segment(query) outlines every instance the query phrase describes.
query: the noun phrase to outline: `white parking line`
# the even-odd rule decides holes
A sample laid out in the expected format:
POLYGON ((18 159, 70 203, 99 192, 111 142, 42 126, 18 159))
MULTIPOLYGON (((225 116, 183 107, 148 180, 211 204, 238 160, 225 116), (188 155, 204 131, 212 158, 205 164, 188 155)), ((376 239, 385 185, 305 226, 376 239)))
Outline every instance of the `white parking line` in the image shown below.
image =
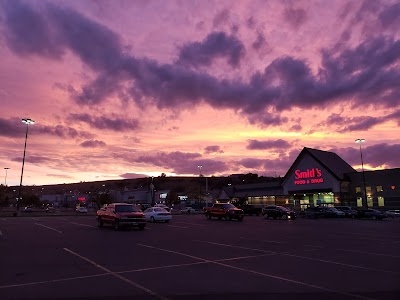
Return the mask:
POLYGON ((32 220, 39 221, 39 219, 37 218, 32 217, 32 220))
POLYGON ((151 290, 146 288, 143 286, 124 277, 106 268, 87 258, 67 248, 63 248, 64 250, 77 257, 88 262, 94 266, 106 272, 115 277, 116 277, 129 284, 159 299, 165 300, 169 298, 167 298, 160 295, 159 295, 151 290))
POLYGON ((55 231, 61 234, 62 234, 62 231, 57 230, 51 227, 49 227, 45 225, 39 223, 35 223, 35 225, 41 226, 45 228, 47 228, 51 230, 55 231))
POLYGON ((97 226, 90 225, 78 223, 73 222, 69 222, 72 224, 82 226, 93 228, 97 228, 97 226))
POLYGON ((342 251, 358 253, 372 255, 383 256, 387 257, 400 258, 400 256, 394 255, 385 254, 369 252, 359 251, 354 250, 340 249, 335 249, 338 251, 342 251))
POLYGON ((282 244, 286 242, 275 241, 271 240, 267 240, 251 239, 243 237, 240 237, 240 239, 242 239, 251 241, 255 241, 266 242, 273 243, 282 244))
POLYGON ((172 227, 179 228, 183 228, 187 229, 189 227, 179 226, 171 225, 167 225, 167 227, 172 227))
POLYGON ((354 298, 371 300, 374 299, 360 295, 349 293, 339 291, 324 287, 295 280, 261 272, 255 271, 234 266, 215 261, 213 261, 191 255, 184 253, 166 249, 155 247, 149 245, 141 244, 137 245, 161 251, 175 254, 187 257, 198 260, 204 261, 213 264, 219 265, 224 267, 241 271, 261 276, 279 280, 300 285, 329 292, 337 294, 354 298))
POLYGON ((208 225, 201 224, 197 224, 186 222, 177 222, 175 221, 174 223, 186 224, 196 226, 202 226, 206 227, 208 225))
POLYGON ((235 248, 250 250, 263 252, 268 253, 273 253, 279 255, 294 257, 303 259, 316 261, 326 263, 338 265, 354 268, 380 272, 387 273, 396 274, 400 274, 400 272, 371 268, 362 266, 343 263, 327 260, 310 257, 303 256, 294 254, 291 254, 287 252, 273 252, 255 248, 251 248, 226 244, 211 242, 198 240, 194 240, 194 241, 211 244, 221 246, 235 248))

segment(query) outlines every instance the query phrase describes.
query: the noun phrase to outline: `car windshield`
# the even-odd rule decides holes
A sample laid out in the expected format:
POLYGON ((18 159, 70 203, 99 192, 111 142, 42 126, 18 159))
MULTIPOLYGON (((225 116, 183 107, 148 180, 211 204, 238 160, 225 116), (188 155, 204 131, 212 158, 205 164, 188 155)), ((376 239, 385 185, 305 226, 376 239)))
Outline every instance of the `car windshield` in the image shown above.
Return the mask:
POLYGON ((277 206, 277 208, 283 211, 289 211, 291 210, 287 208, 282 206, 277 206))
POLYGON ((155 210, 153 211, 158 212, 169 212, 163 208, 159 207, 157 207, 153 209, 155 210))
POLYGON ((115 211, 118 212, 138 212, 141 210, 135 206, 131 205, 118 205, 115 207, 115 211))
POLYGON ((226 209, 231 209, 236 207, 232 204, 223 204, 223 208, 226 209))

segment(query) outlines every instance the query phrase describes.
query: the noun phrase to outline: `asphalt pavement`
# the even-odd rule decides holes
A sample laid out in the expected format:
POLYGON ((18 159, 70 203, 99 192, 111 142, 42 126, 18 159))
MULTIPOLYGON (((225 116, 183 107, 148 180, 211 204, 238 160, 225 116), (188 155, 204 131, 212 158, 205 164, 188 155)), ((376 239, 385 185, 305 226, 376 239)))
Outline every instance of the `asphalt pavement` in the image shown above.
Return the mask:
POLYGON ((379 221, 365 220, 331 219, 266 220, 260 216, 245 217, 244 221, 208 220, 201 214, 191 215, 174 215, 171 223, 148 223, 144 232, 136 229, 116 231, 110 226, 97 229, 95 216, 50 216, 0 217, 0 299, 229 299, 400 299, 400 219, 379 221))

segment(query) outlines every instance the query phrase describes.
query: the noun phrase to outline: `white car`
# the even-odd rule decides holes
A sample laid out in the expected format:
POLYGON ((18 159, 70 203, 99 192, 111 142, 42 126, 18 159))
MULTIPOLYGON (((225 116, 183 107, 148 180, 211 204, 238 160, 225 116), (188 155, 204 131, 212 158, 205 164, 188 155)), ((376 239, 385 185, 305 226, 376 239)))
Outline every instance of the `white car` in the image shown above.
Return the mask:
POLYGON ((170 212, 165 209, 161 207, 152 207, 145 210, 144 213, 146 220, 146 221, 155 222, 160 221, 169 222, 172 218, 172 216, 170 212))
POLYGON ((386 212, 386 213, 389 217, 394 218, 400 217, 400 210, 389 210, 387 211, 386 212))
POLYGON ((88 213, 88 211, 86 207, 78 207, 77 209, 76 207, 76 212, 79 213, 88 213))
POLYGON ((169 213, 171 211, 170 207, 166 206, 168 205, 161 204, 157 204, 153 206, 156 207, 162 208, 168 211, 169 213))
POLYGON ((182 214, 194 214, 196 212, 195 209, 194 209, 191 207, 187 207, 183 209, 180 211, 182 214))

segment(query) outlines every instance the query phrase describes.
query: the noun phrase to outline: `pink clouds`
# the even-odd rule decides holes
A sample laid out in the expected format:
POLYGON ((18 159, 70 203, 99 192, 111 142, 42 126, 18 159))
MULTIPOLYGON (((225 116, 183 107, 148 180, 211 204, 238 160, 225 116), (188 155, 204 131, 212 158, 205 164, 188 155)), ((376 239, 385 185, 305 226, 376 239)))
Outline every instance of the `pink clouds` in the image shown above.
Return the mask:
MULTIPOLYGON (((56 86, 58 106, 43 108, 41 119, 30 132, 36 143, 56 143, 60 140, 72 149, 81 148, 104 151, 103 172, 109 172, 109 165, 118 165, 119 171, 113 175, 136 173, 164 172, 178 174, 196 174, 196 165, 207 165, 210 174, 228 174, 239 169, 246 172, 253 168, 261 172, 274 169, 283 175, 290 164, 291 151, 300 151, 303 146, 325 149, 329 147, 321 137, 318 143, 311 135, 332 135, 344 145, 336 150, 346 155, 353 139, 350 134, 357 136, 399 123, 400 41, 394 29, 399 22, 396 12, 400 6, 379 0, 373 7, 369 4, 346 6, 346 2, 331 3, 328 11, 312 2, 303 7, 300 2, 293 5, 271 1, 268 9, 251 1, 231 4, 222 0, 211 12, 206 3, 198 3, 195 10, 188 1, 181 7, 173 1, 167 3, 157 2, 147 5, 115 3, 99 4, 91 10, 91 2, 75 3, 61 2, 5 1, 0 6, 0 27, 4 35, 2 53, 10 55, 22 65, 34 58, 36 65, 45 71, 49 62, 54 66, 65 64, 65 79, 61 71, 56 73, 57 77, 47 76, 41 80, 41 94, 30 97, 39 104, 42 95, 52 95, 56 86), (198 126, 207 115, 200 115, 205 109, 221 112, 212 129, 198 126), (377 26, 367 35, 361 30, 371 22, 377 26), (330 34, 320 29, 333 27, 339 21, 342 25, 330 34), (182 136, 182 132, 200 132, 197 136, 202 145, 194 139, 193 133, 182 136), (191 116, 181 120, 183 111, 192 111, 191 116), (117 11, 122 19, 113 21, 111 16, 117 11), (153 22, 138 21, 144 15, 153 22), (161 10, 166 12, 163 18, 156 18, 161 10), (277 155, 280 160, 272 160, 267 157, 277 155), (343 13, 345 6, 354 13, 343 13), (259 150, 265 150, 265 157, 260 157, 259 150), (113 12, 109 11, 113 4, 117 9, 113 12)), ((24 127, 19 122, 21 116, 0 114, 0 139, 6 143, 23 135, 24 127)), ((397 167, 400 162, 387 158, 387 162, 378 161, 375 155, 369 166, 397 167)), ((389 152, 396 148, 398 142, 394 138, 391 143, 379 148, 389 152)), ((0 90, 12 94, 12 87, 0 85, 0 90)), ((24 82, 17 82, 16 86, 30 92, 24 82)), ((371 152, 381 141, 370 141, 371 152)), ((9 158, 2 156, 0 162, 6 165, 9 158)), ((10 105, 7 113, 18 110, 10 105)), ((0 71, 0 75, 8 79, 8 74, 0 71)), ((63 153, 60 144, 53 147, 63 153)), ((54 166, 48 162, 49 174, 54 166)), ((33 160, 38 166, 45 161, 33 160)))

